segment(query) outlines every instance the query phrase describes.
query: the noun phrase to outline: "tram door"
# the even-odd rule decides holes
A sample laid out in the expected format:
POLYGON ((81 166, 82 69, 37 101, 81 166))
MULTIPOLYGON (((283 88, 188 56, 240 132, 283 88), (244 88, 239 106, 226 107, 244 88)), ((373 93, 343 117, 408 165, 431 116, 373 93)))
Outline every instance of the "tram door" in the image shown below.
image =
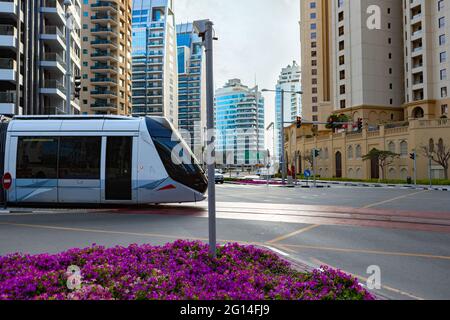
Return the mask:
POLYGON ((105 200, 110 201, 132 201, 132 156, 133 152, 132 148, 133 142, 133 137, 121 137, 107 137, 106 153, 105 188, 105 200))

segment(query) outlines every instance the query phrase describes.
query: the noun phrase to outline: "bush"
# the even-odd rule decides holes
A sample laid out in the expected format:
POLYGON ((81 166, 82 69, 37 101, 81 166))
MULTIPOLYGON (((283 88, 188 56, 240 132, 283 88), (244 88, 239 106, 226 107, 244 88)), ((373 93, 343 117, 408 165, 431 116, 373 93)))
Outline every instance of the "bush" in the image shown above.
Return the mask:
POLYGON ((149 299, 168 300, 220 300, 224 299, 245 300, 265 300, 278 299, 293 300, 340 299, 371 300, 375 298, 359 285, 357 279, 340 271, 325 268, 308 273, 297 272, 286 262, 273 253, 250 246, 231 244, 218 248, 218 256, 215 260, 208 255, 208 245, 198 242, 178 241, 161 247, 155 247, 149 245, 107 248, 96 246, 84 249, 75 249, 55 255, 42 254, 34 256, 15 254, 0 258, 0 300, 16 299, 21 300, 33 299, 38 300, 145 300, 149 299), (73 264, 80 268, 82 277, 81 288, 75 291, 68 290, 66 269, 73 264))

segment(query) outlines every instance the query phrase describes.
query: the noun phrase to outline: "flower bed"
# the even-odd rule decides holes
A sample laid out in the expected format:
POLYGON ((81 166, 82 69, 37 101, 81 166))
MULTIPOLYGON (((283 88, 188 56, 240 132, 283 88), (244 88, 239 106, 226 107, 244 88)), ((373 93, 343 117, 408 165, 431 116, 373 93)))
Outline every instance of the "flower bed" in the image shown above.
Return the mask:
POLYGON ((216 261, 208 255, 208 246, 200 242, 180 241, 160 247, 146 245, 138 246, 106 248, 97 246, 84 249, 74 249, 63 253, 52 255, 45 254, 32 256, 15 254, 0 258, 0 300, 14 299, 25 300, 29 299, 86 300, 114 299, 127 300, 159 299, 188 300, 194 299, 207 300, 227 299, 244 300, 254 300, 277 299, 289 300, 344 299, 371 300, 375 298, 360 286, 356 279, 339 271, 324 267, 311 273, 302 273, 295 270, 285 261, 270 252, 253 247, 231 244, 218 248, 218 257, 216 261), (81 288, 73 291, 68 289, 67 282, 69 276, 67 268, 74 265, 80 268, 82 277, 81 288))

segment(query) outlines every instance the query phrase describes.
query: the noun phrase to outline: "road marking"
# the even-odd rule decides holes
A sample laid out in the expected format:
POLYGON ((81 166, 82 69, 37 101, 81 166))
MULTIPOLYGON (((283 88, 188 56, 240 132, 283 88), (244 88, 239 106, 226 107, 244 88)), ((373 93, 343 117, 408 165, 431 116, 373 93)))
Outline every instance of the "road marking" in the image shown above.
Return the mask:
POLYGON ((405 257, 427 258, 427 259, 450 260, 450 256, 444 256, 424 254, 408 253, 399 252, 379 251, 371 250, 357 249, 337 248, 329 247, 315 246, 301 245, 287 244, 283 244, 284 247, 292 248, 297 249, 307 249, 327 251, 331 251, 349 253, 362 253, 378 255, 398 256, 405 257))
POLYGON ((424 190, 422 191, 410 194, 397 197, 387 200, 375 203, 370 204, 363 207, 361 207, 365 209, 370 208, 384 204, 407 198, 412 196, 428 192, 428 190, 424 190))
POLYGON ((290 255, 274 247, 266 245, 267 246, 263 246, 283 256, 287 257, 290 255))
MULTIPOLYGON (((354 274, 342 269, 338 268, 335 267, 329 264, 323 262, 315 258, 311 258, 312 262, 316 264, 320 267, 321 266, 326 266, 330 267, 334 269, 339 269, 345 273, 346 273, 358 279, 358 280, 362 280, 366 282, 367 284, 368 278, 354 274)), ((389 286, 383 285, 381 285, 382 288, 388 291, 390 291, 398 294, 407 296, 410 298, 417 300, 425 300, 425 299, 414 295, 409 293, 389 286)))
POLYGON ((320 227, 320 225, 311 225, 307 227, 306 227, 291 233, 279 237, 269 241, 267 243, 271 244, 275 243, 280 242, 287 239, 300 234, 305 233, 316 228, 320 227))
MULTIPOLYGON (((143 237, 148 237, 170 239, 180 239, 180 235, 172 235, 152 233, 140 233, 108 230, 92 229, 76 228, 28 224, 24 224, 0 222, 0 225, 31 228, 76 232, 95 233, 106 234, 125 235, 143 237)), ((422 254, 395 252, 380 251, 357 249, 335 248, 330 247, 312 246, 303 245, 283 244, 282 246, 287 249, 310 249, 326 251, 330 251, 350 253, 360 253, 384 255, 394 256, 413 257, 444 260, 450 260, 450 256, 443 256, 422 254)), ((265 243, 218 239, 217 242, 224 243, 237 243, 249 245, 256 245, 260 246, 273 245, 273 242, 265 242, 265 243)), ((184 239, 196 241, 208 241, 208 238, 194 237, 181 237, 184 239)), ((312 228, 313 226, 307 227, 312 228)))

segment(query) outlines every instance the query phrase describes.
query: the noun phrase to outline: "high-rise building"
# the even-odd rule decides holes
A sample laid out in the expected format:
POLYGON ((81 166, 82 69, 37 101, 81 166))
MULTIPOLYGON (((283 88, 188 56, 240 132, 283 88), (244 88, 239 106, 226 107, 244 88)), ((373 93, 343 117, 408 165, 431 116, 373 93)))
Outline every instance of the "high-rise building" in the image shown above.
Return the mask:
POLYGON ((178 63, 178 120, 179 130, 189 134, 186 141, 190 141, 190 146, 196 156, 200 161, 203 152, 204 130, 206 126, 206 82, 204 56, 202 46, 202 40, 194 31, 192 23, 178 24, 177 27, 178 63))
POLYGON ((301 72, 300 67, 294 60, 292 64, 282 69, 277 83, 276 90, 275 117, 276 119, 275 124, 276 136, 274 149, 275 153, 274 155, 275 159, 279 159, 281 152, 281 147, 280 143, 281 139, 281 123, 290 123, 295 121, 297 116, 301 115, 302 109, 302 99, 299 93, 301 90, 301 72), (284 116, 282 122, 281 110, 282 99, 281 95, 282 89, 284 92, 284 116))
POLYGON ((424 149, 428 148, 440 152, 450 144, 450 123, 448 119, 448 88, 450 84, 447 74, 448 67, 447 53, 450 49, 446 24, 450 19, 450 13, 445 0, 428 1, 424 0, 405 1, 387 0, 374 2, 366 0, 356 1, 342 0, 334 1, 302 0, 302 20, 301 24, 302 52, 303 115, 308 114, 311 94, 314 102, 321 101, 320 92, 326 92, 325 88, 330 88, 330 110, 319 108, 316 119, 325 120, 331 112, 336 115, 345 114, 350 120, 348 124, 340 124, 331 130, 316 129, 307 125, 298 130, 295 125, 286 130, 288 165, 294 165, 300 173, 303 168, 312 166, 303 158, 314 149, 320 150, 315 169, 320 176, 330 178, 377 179, 381 178, 406 180, 416 174, 420 180, 430 177, 438 179, 448 176, 448 168, 436 162, 430 164, 424 149), (399 156, 381 171, 378 159, 362 160, 374 149, 389 151, 399 156), (415 152, 417 159, 417 168, 415 173, 410 156, 415 152), (330 72, 319 71, 328 67, 330 72), (328 5, 327 13, 322 9, 328 5), (326 59, 330 62, 323 66, 326 59))
POLYGON ((332 111, 331 101, 333 84, 331 80, 331 73, 332 67, 330 43, 331 39, 331 1, 327 0, 304 0, 300 1, 301 11, 301 19, 300 23, 301 33, 301 61, 302 77, 301 84, 303 92, 302 99, 302 115, 305 121, 318 121, 325 122, 327 118, 332 111))
POLYGON ((265 163, 265 155, 264 100, 257 86, 253 88, 243 85, 240 79, 231 79, 223 87, 216 90, 215 99, 215 111, 216 145, 216 160, 219 165, 243 167, 249 167, 265 163))
POLYGON ((132 91, 133 113, 137 115, 153 115, 166 116, 177 128, 178 124, 178 86, 176 30, 172 0, 133 0, 132 23, 133 36, 132 59, 132 91))
MULTIPOLYGON (((69 85, 74 87, 74 76, 80 75, 81 64, 80 59, 80 53, 81 5, 79 0, 74 0, 67 9, 72 14, 68 23, 65 17, 65 8, 63 0, 43 0, 39 2, 28 0, 1 0, 0 5, 0 113, 9 115, 18 114, 32 115, 37 114, 57 114, 66 113, 70 110, 66 104, 66 89, 69 85), (71 50, 71 60, 69 64, 72 76, 69 83, 67 83, 66 76, 67 69, 66 50, 71 50), (68 49, 66 43, 66 27, 71 29, 68 49)), ((80 109, 78 99, 71 99, 70 113, 79 113, 80 109)))
POLYGON ((99 0, 84 0, 82 7, 82 23, 83 27, 81 33, 83 47, 82 52, 82 78, 81 105, 83 113, 92 114, 105 114, 126 115, 131 114, 131 15, 131 0, 111 0, 107 1, 99 0))
POLYGON ((381 121, 399 119, 402 114, 401 106, 404 102, 403 85, 403 64, 404 58, 402 41, 403 37, 402 15, 403 1, 377 1, 376 5, 381 23, 380 30, 370 27, 371 17, 368 13, 368 9, 374 2, 369 0, 353 1, 344 1, 332 1, 331 16, 331 51, 333 70, 332 74, 333 84, 333 95, 332 100, 335 111, 349 113, 350 119, 364 118, 369 124, 374 125, 381 121))
POLYGON ((448 56, 450 49, 450 34, 448 30, 448 24, 450 20, 449 2, 440 0, 430 1, 405 1, 403 14, 404 28, 404 51, 407 55, 404 62, 405 76, 405 118, 409 119, 423 117, 428 119, 448 115, 448 106, 450 102, 448 91, 450 84, 450 78, 447 73, 450 67, 448 56))

